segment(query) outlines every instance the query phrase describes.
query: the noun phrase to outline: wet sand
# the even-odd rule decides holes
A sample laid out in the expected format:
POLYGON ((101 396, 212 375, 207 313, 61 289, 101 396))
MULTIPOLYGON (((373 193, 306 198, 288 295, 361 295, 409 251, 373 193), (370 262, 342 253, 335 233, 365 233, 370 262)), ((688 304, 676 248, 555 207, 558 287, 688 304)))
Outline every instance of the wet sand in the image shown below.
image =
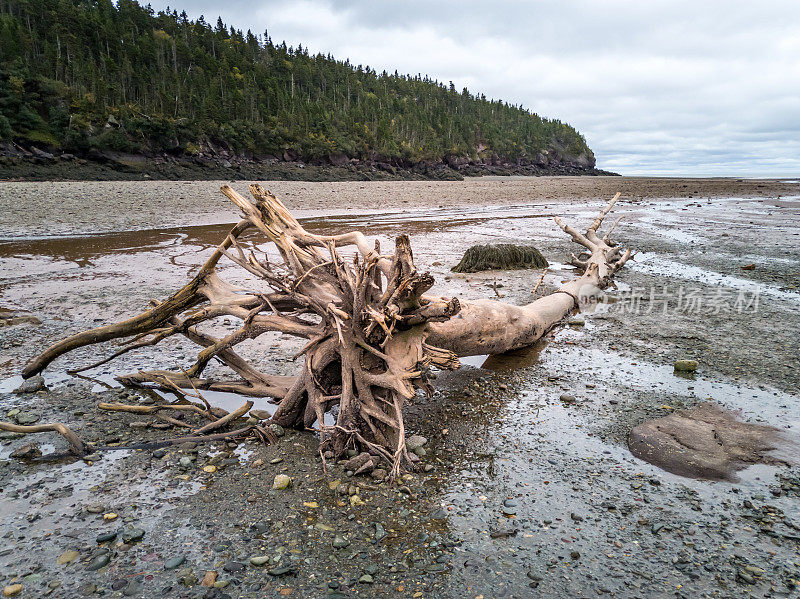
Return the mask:
MULTIPOLYGON (((619 191, 629 200, 660 198, 699 199, 725 197, 754 197, 776 198, 800 193, 800 184, 783 180, 639 178, 634 177, 486 177, 454 181, 334 182, 330 183, 267 181, 260 183, 281 198, 288 208, 300 214, 379 211, 443 207, 498 206, 544 202, 593 200, 609 198, 619 191)), ((234 222, 239 214, 218 190, 225 182, 247 196, 247 183, 220 181, 141 181, 137 182, 0 182, 0 237, 35 235, 78 234, 234 222)))
MULTIPOLYGON (((796 468, 757 464, 738 473, 736 482, 679 477, 632 456, 626 444, 630 430, 642 423, 710 400, 750 422, 779 428, 787 437, 800 435, 800 371, 797 366, 800 317, 800 187, 795 183, 554 178, 443 183, 276 184, 271 187, 291 205, 308 207, 303 223, 312 230, 333 232, 358 228, 388 244, 398 233, 410 233, 418 267, 432 271, 438 293, 466 298, 493 296, 495 286, 507 302, 528 302, 540 271, 453 274, 448 271, 472 243, 531 241, 553 265, 544 281, 549 291, 574 274, 562 264, 573 249, 551 219, 555 213, 584 228, 616 187, 627 190, 616 212, 625 216, 615 237, 640 253, 620 274, 607 304, 582 314, 585 324, 561 327, 536 346, 510 355, 470 358, 459 372, 440 374, 433 398, 418 397, 407 416, 408 429, 430 439, 422 463, 432 467, 403 481, 411 495, 367 478, 349 478, 341 466, 320 464, 312 434, 290 432, 275 446, 173 448, 162 456, 150 451, 108 452, 91 466, 75 461, 23 463, 8 456, 25 442, 40 441, 45 452, 64 448, 61 439, 42 434, 36 439, 0 435, 1 535, 0 568, 4 585, 19 575, 29 596, 39 596, 53 583, 64 598, 99 589, 139 597, 203 596, 205 588, 184 585, 212 570, 230 584, 219 592, 235 597, 291 596, 300 597, 454 597, 741 596, 791 593, 800 575, 795 559, 800 548, 800 474, 796 468), (142 542, 97 544, 98 534, 133 526, 146 531, 142 542), (680 376, 672 366, 679 357, 699 360, 698 373, 680 376), (296 478, 292 490, 271 491, 272 478, 282 472, 296 478), (110 564, 94 572, 85 567, 106 550, 110 564), (57 566, 56 557, 74 548, 76 561, 57 566), (252 556, 269 556, 268 568, 249 565, 252 556), (167 559, 187 558, 177 570, 164 570, 167 559), (107 511, 119 512, 123 524, 102 521, 107 511), (211 475, 200 469, 211 462, 225 465, 211 475), (352 490, 367 503, 360 507, 347 500, 352 490), (692 181, 706 194, 690 198, 692 181), (292 567, 282 575, 265 572, 279 566, 292 567), (334 548, 338 536, 350 544, 334 548)), ((48 372, 50 391, 24 396, 9 394, 21 365, 57 337, 129 316, 181 285, 236 218, 221 199, 210 200, 219 182, 152 184, 118 196, 119 184, 32 184, 24 192, 42 198, 41 216, 21 217, 0 247, 0 305, 42 320, 0 329, 0 402, 5 412, 17 407, 46 421, 60 417, 96 444, 133 443, 180 433, 134 426, 142 417, 97 411, 98 401, 142 402, 147 396, 113 387, 113 375, 142 368, 189 367, 195 350, 180 340, 85 373, 96 380, 73 379, 64 373, 68 364, 86 364, 99 354, 85 349, 57 361, 48 372), (46 211, 55 214, 63 186, 72 187, 58 235, 43 238, 46 211), (168 199, 185 184, 187 198, 208 194, 187 208, 168 199), (68 223, 83 201, 87 219, 68 223), (142 209, 130 215, 136 196, 142 209)), ((246 346, 246 355, 271 372, 289 375, 300 366, 289 359, 297 343, 270 335, 246 346)), ((227 408, 238 407, 239 397, 214 397, 227 408)), ((231 330, 235 323, 218 322, 218 331, 231 330)))

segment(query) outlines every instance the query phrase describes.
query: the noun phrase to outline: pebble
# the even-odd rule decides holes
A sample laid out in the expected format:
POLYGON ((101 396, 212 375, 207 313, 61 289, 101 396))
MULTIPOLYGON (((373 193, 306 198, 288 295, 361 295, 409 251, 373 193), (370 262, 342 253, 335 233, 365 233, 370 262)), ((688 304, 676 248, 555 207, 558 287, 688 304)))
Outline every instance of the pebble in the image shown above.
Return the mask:
POLYGON ((37 444, 31 443, 22 446, 10 454, 11 458, 23 460, 31 460, 42 456, 42 453, 37 444))
POLYGON ((692 372, 696 371, 698 367, 698 363, 696 360, 686 359, 675 360, 674 367, 674 371, 685 372, 692 372))
POLYGON ((125 530, 122 535, 122 539, 124 543, 129 544, 134 542, 139 541, 144 537, 145 533, 144 529, 138 528, 130 528, 132 529, 125 530))
POLYGON ((226 572, 231 573, 241 572, 245 569, 245 565, 239 562, 232 561, 224 564, 222 569, 226 572))
POLYGON ((270 423, 269 428, 277 437, 281 437, 285 435, 285 431, 283 427, 282 427, 276 423, 270 423))
MULTIPOLYGON (((371 455, 367 452, 363 452, 346 461, 344 464, 344 468, 349 471, 355 472, 359 471, 363 468, 370 471, 374 469, 374 462, 371 455)), ((347 475, 351 477, 351 474, 347 475)))
POLYGON ((573 316, 568 319, 568 325, 573 326, 583 326, 585 325, 585 321, 584 317, 580 316, 573 316))
POLYGON ((358 582, 364 584, 373 584, 374 580, 372 576, 368 574, 364 574, 359 578, 358 582))
POLYGON ((279 566, 268 571, 267 573, 272 576, 278 577, 279 576, 283 576, 294 572, 294 566, 279 566))
POLYGON ((18 584, 7 585, 9 586, 4 587, 3 592, 3 597, 11 597, 16 595, 20 593, 23 588, 22 584, 16 583, 18 584))
POLYGON ((574 395, 568 394, 562 394, 559 399, 564 403, 568 404, 572 404, 576 403, 576 399, 574 395))
POLYGON ((177 568, 183 564, 186 560, 186 556, 182 555, 181 556, 177 556, 169 559, 165 561, 164 566, 164 570, 172 570, 177 568))
POLYGON ((384 528, 381 524, 376 522, 374 525, 375 527, 375 540, 378 541, 382 540, 386 535, 386 532, 384 528))
MULTIPOLYGON (((198 583, 198 578, 190 568, 185 568, 180 571, 179 576, 179 582, 185 586, 193 586, 198 583)), ((213 586, 213 581, 208 584, 205 584, 206 580, 205 577, 200 585, 205 586, 213 586)), ((213 572, 214 576, 214 580, 216 580, 216 572, 213 572)))
POLYGON ((100 569, 107 565, 110 561, 110 556, 107 552, 96 557, 87 565, 86 570, 89 571, 95 571, 100 569))
POLYGON ((255 556, 250 558, 250 564, 256 566, 262 566, 269 562, 271 558, 268 556, 255 556))
POLYGON ((122 589, 127 586, 128 582, 127 580, 123 579, 117 579, 112 582, 111 587, 112 590, 117 591, 122 589))
POLYGON ((742 569, 737 571, 737 578, 741 581, 751 585, 754 585, 756 582, 754 577, 749 573, 742 569))
POLYGON ((26 380, 17 388, 12 392, 16 394, 24 394, 37 392, 46 388, 44 379, 41 375, 37 375, 26 380))
POLYGON ((57 559, 57 564, 62 565, 68 564, 73 561, 79 556, 79 552, 74 550, 68 550, 60 555, 57 559))
POLYGON ((131 581, 127 586, 123 592, 123 595, 127 597, 141 596, 142 590, 142 584, 136 581, 131 581))
POLYGON ((291 478, 284 474, 279 474, 274 477, 273 489, 277 490, 281 490, 285 489, 289 487, 291 483, 291 478))
POLYGON ((406 446, 408 450, 413 452, 415 450, 422 447, 428 443, 428 440, 424 437, 420 435, 413 435, 406 439, 406 446))
POLYGON ((110 532, 106 533, 96 536, 96 543, 101 543, 108 542, 114 540, 118 536, 119 532, 110 532))
POLYGON ((431 573, 437 573, 444 572, 447 568, 442 564, 435 563, 428 565, 424 568, 426 572, 431 573))
POLYGON ((350 543, 350 541, 341 536, 337 535, 332 542, 332 546, 337 549, 347 547, 350 543))

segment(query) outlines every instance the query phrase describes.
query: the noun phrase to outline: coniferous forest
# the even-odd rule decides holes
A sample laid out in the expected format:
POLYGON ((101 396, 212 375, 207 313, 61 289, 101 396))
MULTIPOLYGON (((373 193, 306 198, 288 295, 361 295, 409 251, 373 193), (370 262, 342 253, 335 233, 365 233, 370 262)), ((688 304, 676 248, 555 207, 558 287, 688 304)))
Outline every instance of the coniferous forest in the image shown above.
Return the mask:
POLYGON ((168 156, 187 160, 218 155, 298 161, 314 164, 373 162, 396 165, 441 164, 457 168, 478 164, 569 165, 573 170, 593 172, 594 157, 581 134, 565 123, 541 117, 527 109, 423 77, 383 72, 274 41, 267 32, 240 31, 220 21, 211 24, 202 17, 195 21, 176 11, 157 12, 132 0, 5 0, 0 0, 0 143, 6 148, 88 156, 115 153, 168 156))

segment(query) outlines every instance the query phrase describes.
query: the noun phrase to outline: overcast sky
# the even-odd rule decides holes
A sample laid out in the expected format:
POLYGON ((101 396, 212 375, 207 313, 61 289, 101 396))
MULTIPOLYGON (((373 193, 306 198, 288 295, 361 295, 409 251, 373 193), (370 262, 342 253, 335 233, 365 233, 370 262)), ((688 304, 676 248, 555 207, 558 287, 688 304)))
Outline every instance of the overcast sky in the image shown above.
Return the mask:
POLYGON ((544 116, 568 122, 582 132, 596 155, 598 167, 626 174, 800 176, 800 0, 637 0, 457 1, 299 0, 282 2, 275 0, 155 0, 150 3, 157 10, 171 5, 195 18, 202 14, 212 25, 220 15, 227 24, 259 34, 267 28, 274 42, 298 45, 380 70, 423 74, 523 106, 544 116))

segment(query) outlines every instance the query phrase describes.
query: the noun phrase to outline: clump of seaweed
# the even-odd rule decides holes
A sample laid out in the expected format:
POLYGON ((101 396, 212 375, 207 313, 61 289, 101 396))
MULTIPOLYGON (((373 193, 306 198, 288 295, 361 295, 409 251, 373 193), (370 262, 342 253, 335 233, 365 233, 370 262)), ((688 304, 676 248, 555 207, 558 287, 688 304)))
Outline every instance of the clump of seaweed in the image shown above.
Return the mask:
POLYGON ((458 265, 452 268, 452 272, 463 273, 470 273, 488 270, 504 270, 521 269, 544 268, 548 266, 548 262, 541 253, 535 247, 512 244, 488 244, 486 245, 476 245, 467 249, 458 265))

